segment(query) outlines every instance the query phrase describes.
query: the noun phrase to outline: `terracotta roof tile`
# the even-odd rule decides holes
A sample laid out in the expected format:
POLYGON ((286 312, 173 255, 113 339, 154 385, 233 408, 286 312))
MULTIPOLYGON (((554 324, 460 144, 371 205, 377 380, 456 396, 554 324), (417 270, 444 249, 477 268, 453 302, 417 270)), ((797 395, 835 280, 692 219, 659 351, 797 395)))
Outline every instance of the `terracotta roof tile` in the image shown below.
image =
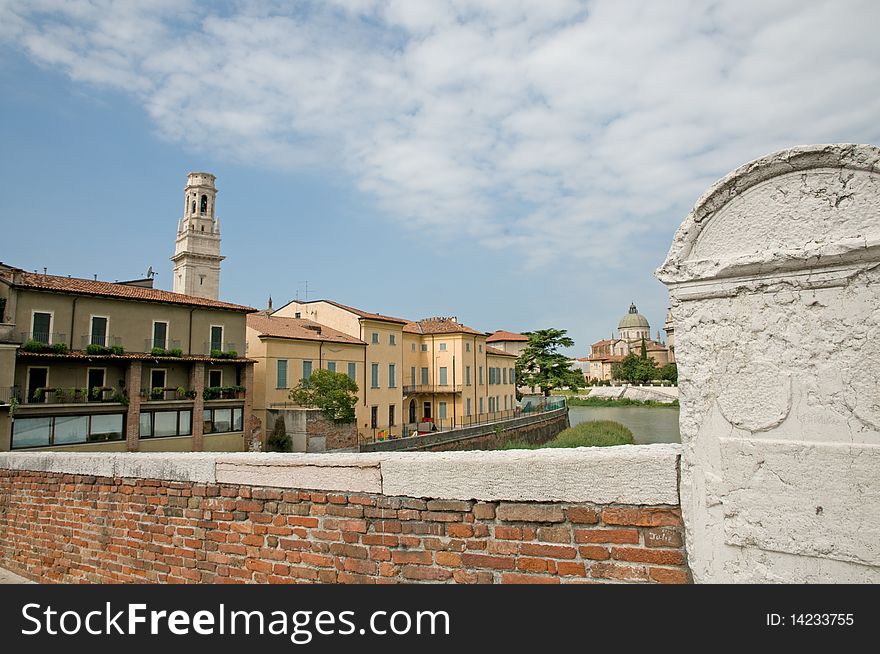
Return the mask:
POLYGON ((351 312, 360 317, 366 319, 402 324, 410 322, 405 319, 397 318, 381 314, 368 312, 337 302, 330 300, 309 300, 300 304, 308 304, 320 302, 326 302, 326 303, 351 312))
POLYGON ((439 334, 464 333, 477 335, 481 336, 485 334, 459 323, 455 320, 450 318, 430 318, 417 321, 407 322, 403 329, 406 332, 424 335, 439 334))
POLYGON ((243 312, 252 312, 256 310, 246 306, 228 303, 210 299, 174 293, 162 290, 116 283, 33 273, 22 271, 19 275, 19 280, 13 285, 23 288, 83 295, 124 299, 138 301, 155 302, 220 309, 243 312))
POLYGON ((528 337, 522 334, 501 330, 497 330, 487 337, 487 343, 503 341, 511 341, 526 342, 528 341, 528 337))
POLYGON ((486 353, 488 354, 518 358, 517 354, 510 353, 490 346, 486 346, 486 353))
POLYGON ((262 336, 290 339, 345 343, 360 345, 366 345, 363 341, 327 326, 307 319, 279 317, 273 316, 268 318, 264 313, 250 314, 247 318, 247 326, 257 331, 262 336))

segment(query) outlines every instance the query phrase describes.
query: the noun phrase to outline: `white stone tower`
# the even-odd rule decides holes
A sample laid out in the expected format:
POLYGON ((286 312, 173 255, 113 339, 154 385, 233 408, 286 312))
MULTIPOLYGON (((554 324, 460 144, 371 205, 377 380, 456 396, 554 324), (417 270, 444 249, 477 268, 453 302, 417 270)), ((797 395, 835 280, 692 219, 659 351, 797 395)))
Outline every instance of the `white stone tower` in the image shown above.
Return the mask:
POLYGON ((175 252, 171 259, 174 263, 173 280, 173 292, 211 299, 219 299, 220 277, 220 263, 226 257, 220 256, 220 231, 219 220, 215 216, 215 202, 217 191, 215 187, 215 176, 209 173, 193 172, 188 174, 185 196, 184 217, 179 221, 175 252))

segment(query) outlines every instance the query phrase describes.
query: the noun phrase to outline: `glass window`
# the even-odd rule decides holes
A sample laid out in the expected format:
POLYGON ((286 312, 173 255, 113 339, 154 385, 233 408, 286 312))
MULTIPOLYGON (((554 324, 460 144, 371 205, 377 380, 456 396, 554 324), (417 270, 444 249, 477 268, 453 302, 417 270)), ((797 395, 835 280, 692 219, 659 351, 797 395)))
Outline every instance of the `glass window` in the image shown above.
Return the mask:
POLYGON ((389 380, 388 384, 390 389, 396 387, 396 379, 395 381, 396 373, 396 368, 395 364, 389 364, 389 380))
POLYGON ((243 409, 239 408, 233 408, 233 431, 243 431, 243 409))
POLYGON ((484 413, 484 398, 480 397, 482 398, 479 398, 479 412, 480 414, 484 413))
POLYGON ((203 412, 203 433, 213 433, 214 429, 212 415, 212 410, 206 408, 203 412))
POLYGON ((89 420, 88 416, 59 416, 55 418, 54 444, 79 443, 86 442, 89 431, 89 420))
POLYGON ((152 422, 151 413, 141 413, 139 419, 139 438, 147 438, 152 437, 152 422))
POLYGON ((478 351, 481 352, 483 352, 483 346, 481 343, 478 347, 478 351))
POLYGON ((481 365, 479 368, 479 384, 482 385, 483 383, 483 368, 481 365))
POLYGON ((439 351, 446 351, 447 349, 447 344, 445 343, 440 343, 439 347, 439 351))
POLYGON ((164 412, 154 412, 154 436, 158 437, 177 436, 177 411, 166 411, 164 412))
POLYGON ((167 336, 168 322, 155 322, 153 326, 153 347, 158 347, 164 349, 167 347, 167 336))
POLYGON ((209 376, 208 387, 222 387, 222 370, 209 370, 209 376))
POLYGON ((90 344, 106 346, 107 336, 108 319, 105 317, 92 317, 91 333, 90 344))
POLYGON ((213 418, 214 430, 216 432, 227 432, 232 431, 232 418, 231 409, 215 409, 213 418))
POLYGON ((417 344, 413 343, 411 345, 411 351, 414 352, 416 351, 416 345, 417 344))
POLYGON ((428 347, 427 344, 422 344, 421 346, 421 350, 422 352, 426 352, 428 351, 428 347))
POLYGON ((421 384, 426 386, 429 382, 428 381, 428 368, 426 367, 422 367, 421 370, 421 384))
POLYGON ((110 414, 108 415, 95 415, 91 416, 91 427, 89 440, 120 440, 123 436, 123 414, 110 414))
POLYGON ((334 361, 329 361, 327 364, 327 370, 331 372, 336 372, 336 362, 334 361))
POLYGON ((395 412, 396 406, 394 405, 389 405, 389 426, 393 426, 395 425, 396 417, 395 412))
POLYGON ((50 441, 51 424, 52 418, 48 417, 40 417, 36 418, 16 418, 13 422, 12 448, 43 446, 49 445, 50 441))
POLYGON ((510 368, 509 371, 509 378, 510 384, 515 384, 515 368, 510 368))
POLYGON ((351 380, 354 381, 356 380, 356 363, 354 363, 350 362, 349 364, 348 362, 348 375, 351 380))
POLYGON ((439 384, 443 386, 448 384, 448 371, 447 367, 440 367, 439 372, 439 384))
POLYGON ((467 365, 466 370, 466 385, 471 385, 471 367, 467 365))
POLYGON ((282 389, 287 387, 287 374, 288 360, 278 360, 276 363, 276 388, 282 389))
POLYGON ((51 313, 36 312, 33 314, 32 335, 33 340, 48 344, 50 341, 51 313))
POLYGON ((313 362, 310 360, 304 360, 302 364, 302 379, 308 379, 311 377, 312 373, 313 362))
POLYGON ((371 365, 371 384, 372 388, 379 388, 379 364, 375 363, 371 365))
POLYGON ((371 340, 372 344, 378 344, 379 342, 379 333, 373 331, 371 340))
POLYGON ((469 416, 471 415, 471 398, 467 398, 466 401, 466 415, 469 416))
POLYGON ((389 336, 389 344, 392 345, 396 345, 396 335, 392 334, 390 335, 389 336))
POLYGON ((416 378, 416 367, 411 367, 411 371, 409 384, 411 385, 415 385, 417 383, 416 378))
POLYGON ((222 326, 212 326, 210 330, 210 350, 223 350, 223 330, 222 326))
POLYGON ((190 435, 192 432, 191 428, 192 416, 192 411, 179 411, 179 424, 178 435, 190 435))
POLYGON ((470 352, 471 350, 471 343, 469 342, 465 342, 466 352, 470 352))
POLYGON ((443 401, 439 401, 439 418, 444 420, 447 416, 447 402, 443 401))

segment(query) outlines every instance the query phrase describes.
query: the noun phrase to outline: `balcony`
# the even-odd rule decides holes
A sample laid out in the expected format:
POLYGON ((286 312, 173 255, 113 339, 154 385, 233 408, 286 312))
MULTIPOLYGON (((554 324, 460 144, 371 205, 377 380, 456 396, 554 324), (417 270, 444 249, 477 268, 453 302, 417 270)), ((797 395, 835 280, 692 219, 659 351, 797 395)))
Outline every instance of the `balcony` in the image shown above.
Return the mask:
POLYGON ((109 349, 116 347, 121 347, 122 341, 120 337, 106 335, 102 338, 94 335, 82 335, 79 340, 80 349, 84 351, 90 346, 96 346, 109 349))
POLYGON ((56 344, 62 344, 67 348, 67 335, 64 333, 54 333, 39 331, 35 332, 19 332, 18 342, 22 344, 27 344, 36 343, 46 345, 47 349, 56 344))
POLYGON ((11 404, 13 400, 17 402, 21 401, 19 386, 14 386, 12 387, 0 387, 0 407, 11 404))
POLYGON ((415 385, 403 385, 403 391, 404 395, 424 394, 443 394, 441 393, 454 394, 461 393, 463 389, 461 385, 448 384, 444 385, 440 384, 419 384, 415 385))
POLYGON ((204 342, 202 352, 206 356, 211 356, 214 358, 236 358, 244 355, 244 350, 239 348, 237 343, 229 342, 215 342, 204 342))
MULTIPOLYGON (((165 338, 167 339, 145 339, 143 352, 150 353, 161 349, 165 353, 173 352, 176 350, 181 350, 181 344, 180 340, 173 340, 165 338)), ((171 356, 175 356, 173 353, 171 356)))

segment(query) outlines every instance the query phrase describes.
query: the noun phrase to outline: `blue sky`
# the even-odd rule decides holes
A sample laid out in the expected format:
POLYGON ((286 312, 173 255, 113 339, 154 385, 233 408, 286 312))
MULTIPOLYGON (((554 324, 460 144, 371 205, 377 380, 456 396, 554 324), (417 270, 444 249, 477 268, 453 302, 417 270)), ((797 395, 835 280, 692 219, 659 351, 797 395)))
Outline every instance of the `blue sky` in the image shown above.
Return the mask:
POLYGON ((202 169, 217 174, 223 242, 222 298, 261 307, 270 293, 278 305, 298 295, 331 298, 373 311, 413 318, 450 314, 480 330, 565 327, 578 343, 571 353, 583 356, 590 342, 607 337, 633 300, 656 329, 662 325, 668 294, 652 273, 662 262, 676 228, 706 187, 731 169, 778 148, 825 141, 880 143, 880 2, 577 2, 337 0, 323 3, 0 1, 0 243, 0 260, 22 267, 111 280, 137 277, 152 265, 160 287, 170 287, 170 261, 186 172, 202 169))

